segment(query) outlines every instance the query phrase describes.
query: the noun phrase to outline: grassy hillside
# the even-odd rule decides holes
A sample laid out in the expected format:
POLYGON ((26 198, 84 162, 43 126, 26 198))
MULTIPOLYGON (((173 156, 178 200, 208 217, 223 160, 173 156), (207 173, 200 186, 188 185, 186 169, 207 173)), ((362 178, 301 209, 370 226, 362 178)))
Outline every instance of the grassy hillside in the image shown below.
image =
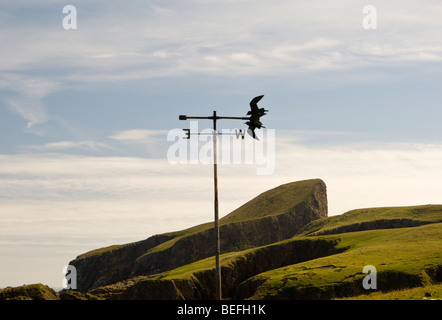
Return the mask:
MULTIPOLYGON (((324 183, 319 179, 308 180, 289 183, 277 187, 260 194, 226 216, 220 219, 220 226, 252 220, 275 216, 285 214, 291 211, 295 207, 305 203, 310 199, 312 191, 317 184, 324 183)), ((149 253, 161 251, 171 247, 178 241, 183 238, 213 228, 213 222, 210 222, 176 232, 169 233, 165 234, 174 238, 161 244, 150 250, 149 253)), ((327 208, 324 209, 326 213, 327 208)))
POLYGON ((377 291, 362 295, 344 298, 339 298, 336 300, 431 300, 433 299, 442 300, 442 284, 436 284, 432 285, 428 285, 409 289, 395 290, 388 292, 377 291))
POLYGON ((280 299, 303 298, 324 299, 361 294, 365 291, 362 287, 362 279, 367 275, 362 273, 363 266, 372 265, 376 267, 378 275, 378 290, 387 291, 431 284, 436 281, 441 281, 440 274, 442 270, 442 223, 438 223, 423 226, 408 228, 364 231, 325 236, 325 238, 340 239, 338 247, 345 248, 345 252, 273 270, 258 275, 247 281, 262 283, 250 298, 255 299, 280 299))
POLYGON ((378 208, 370 208, 353 210, 340 215, 330 217, 317 220, 308 225, 304 230, 302 234, 309 235, 331 234, 353 231, 392 228, 423 225, 429 223, 442 222, 442 205, 424 205, 422 206, 392 207, 378 208))
MULTIPOLYGON (((442 206, 417 206, 415 207, 380 208, 357 210, 311 223, 302 233, 290 239, 257 248, 223 254, 221 258, 225 298, 248 299, 329 299, 343 297, 364 297, 368 293, 362 286, 362 279, 367 275, 361 272, 364 266, 371 265, 376 267, 378 275, 378 294, 408 288, 429 286, 442 281, 442 222, 442 206), (337 232, 363 224, 370 223, 378 229, 352 232, 337 232), (395 228, 391 228, 391 221, 395 221, 395 228), (331 234, 319 235, 331 230, 331 234), (407 222, 413 227, 404 227, 407 222), (426 224, 415 226, 417 222, 426 224)), ((210 257, 172 270, 148 277, 143 279, 144 292, 148 291, 153 283, 172 283, 175 291, 174 296, 188 299, 209 297, 204 295, 212 291, 213 279, 214 258, 210 257)), ((440 287, 436 286, 430 295, 437 296, 440 287)))
POLYGON ((286 213, 293 209, 293 204, 301 204, 307 202, 310 198, 313 188, 320 183, 324 183, 319 179, 303 180, 302 183, 296 182, 285 184, 265 192, 256 197, 220 220, 220 224, 225 224, 245 221, 253 219, 258 219, 270 216, 274 216, 286 213))
MULTIPOLYGON (((316 185, 323 183, 321 179, 312 179, 308 180, 300 181, 285 184, 260 194, 245 204, 224 217, 220 219, 220 226, 240 222, 274 216, 286 213, 293 209, 293 207, 308 201, 311 194, 316 185)), ((213 222, 209 222, 186 229, 163 234, 171 239, 151 249, 151 252, 160 251, 164 250, 170 247, 180 239, 187 236, 205 231, 213 228, 213 222)), ((100 254, 120 248, 125 245, 114 245, 97 249, 90 251, 78 256, 78 258, 82 258, 95 255, 100 254)))
POLYGON ((58 300, 59 298, 56 292, 51 288, 45 285, 38 283, 40 284, 35 284, 25 285, 18 287, 9 287, 4 289, 0 289, 0 300, 58 300))
MULTIPOLYGON (((438 298, 442 296, 442 205, 431 205, 357 209, 337 216, 327 217, 327 198, 325 185, 319 178, 282 185, 259 195, 220 220, 222 284, 223 298, 228 299, 406 299, 438 298), (365 290, 362 285, 364 277, 363 268, 368 265, 374 266, 377 271, 377 290, 365 290)), ((214 239, 213 222, 183 230, 154 236, 134 243, 112 246, 91 251, 69 263, 77 267, 77 283, 84 287, 56 296, 60 299, 214 299, 215 286, 214 275, 215 264, 213 243, 214 239)), ((29 288, 8 288, 3 298, 27 297, 22 291, 29 288)))
MULTIPOLYGON (((128 244, 97 249, 81 255, 69 263, 77 268, 79 290, 85 292, 97 287, 125 280, 132 277, 155 274, 170 270, 212 256, 214 252, 214 222, 203 224, 183 230, 149 237, 148 239, 128 244)), ((310 222, 327 216, 327 199, 325 183, 320 178, 284 184, 261 194, 220 220, 221 253, 243 250, 268 244, 291 238, 310 222)))

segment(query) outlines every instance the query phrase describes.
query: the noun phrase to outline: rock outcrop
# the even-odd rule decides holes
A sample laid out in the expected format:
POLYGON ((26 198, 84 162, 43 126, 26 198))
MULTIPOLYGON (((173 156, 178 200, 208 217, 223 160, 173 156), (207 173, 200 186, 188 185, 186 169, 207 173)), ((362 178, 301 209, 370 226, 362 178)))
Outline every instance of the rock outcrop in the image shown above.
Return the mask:
POLYGON ((15 287, 8 287, 4 289, 0 289, 0 300, 59 300, 58 294, 51 288, 46 285, 40 284, 29 284, 31 285, 26 285, 15 287))
MULTIPOLYGON (((97 250, 81 255, 69 263, 77 268, 77 282, 78 290, 82 292, 135 277, 155 274, 176 268, 214 255, 214 229, 212 223, 208 223, 178 232, 160 235, 156 235, 145 240, 120 246, 114 246, 97 250)), ((327 217, 327 199, 325 183, 319 179, 314 179, 285 184, 263 193, 258 196, 220 220, 220 233, 222 253, 247 249, 272 243, 293 237, 304 227, 309 223, 317 219, 327 217)), ((158 286, 165 285, 159 281, 158 286)))

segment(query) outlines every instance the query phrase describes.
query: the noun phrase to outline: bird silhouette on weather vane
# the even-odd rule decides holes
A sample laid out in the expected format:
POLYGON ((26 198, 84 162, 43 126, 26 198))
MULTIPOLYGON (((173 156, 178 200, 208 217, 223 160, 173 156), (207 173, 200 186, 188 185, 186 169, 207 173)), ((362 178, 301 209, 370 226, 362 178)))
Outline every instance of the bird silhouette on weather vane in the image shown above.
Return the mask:
MULTIPOLYGON (((250 136, 257 140, 259 140, 255 132, 255 129, 265 128, 260 120, 262 116, 266 115, 269 110, 263 108, 259 108, 257 104, 265 95, 261 95, 254 98, 250 101, 250 108, 251 110, 247 112, 247 117, 231 117, 217 116, 215 110, 213 116, 204 117, 198 116, 194 116, 180 115, 179 118, 181 120, 196 119, 207 119, 214 120, 214 133, 218 135, 225 134, 227 133, 216 133, 216 121, 222 119, 245 120, 249 120, 245 124, 249 126, 247 130, 250 136)), ((200 135, 203 133, 191 133, 189 129, 183 129, 186 133, 185 139, 189 139, 191 135, 200 135)))
POLYGON ((251 115, 248 122, 244 123, 248 125, 248 131, 251 136, 255 139, 260 140, 256 137, 255 130, 256 128, 261 129, 261 128, 265 128, 260 120, 261 117, 267 114, 268 110, 266 110, 263 108, 258 108, 257 104, 264 96, 263 94, 252 99, 250 103, 251 111, 248 111, 247 115, 251 115))

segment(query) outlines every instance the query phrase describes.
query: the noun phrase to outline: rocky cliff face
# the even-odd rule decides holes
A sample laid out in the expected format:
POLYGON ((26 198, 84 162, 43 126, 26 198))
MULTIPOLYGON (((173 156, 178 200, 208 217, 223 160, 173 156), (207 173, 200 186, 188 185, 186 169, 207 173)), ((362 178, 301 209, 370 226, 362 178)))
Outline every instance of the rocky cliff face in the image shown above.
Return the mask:
MULTIPOLYGON (((247 249, 268 244, 290 238, 296 234, 306 225, 312 221, 320 218, 327 217, 327 203, 326 186, 322 180, 316 179, 286 184, 263 193, 220 220, 220 233, 222 253, 247 249)), ((106 248, 81 255, 69 263, 77 268, 77 280, 78 290, 83 292, 137 276, 154 274, 166 271, 214 255, 214 230, 212 224, 206 224, 179 232, 154 236, 142 241, 121 246, 106 248)), ((158 281, 158 286, 169 285, 158 281)))

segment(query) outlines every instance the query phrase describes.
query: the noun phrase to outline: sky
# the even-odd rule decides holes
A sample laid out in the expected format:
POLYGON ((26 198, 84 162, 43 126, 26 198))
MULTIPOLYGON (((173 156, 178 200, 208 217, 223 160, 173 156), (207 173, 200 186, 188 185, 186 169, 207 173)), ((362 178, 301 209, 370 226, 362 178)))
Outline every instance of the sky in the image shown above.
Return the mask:
MULTIPOLYGON (((170 163, 170 148, 183 140, 167 137, 196 123, 178 120, 178 115, 210 116, 215 109, 220 116, 245 117, 252 97, 265 95, 258 105, 270 110, 263 120, 261 147, 272 170, 262 176, 257 173, 264 163, 226 163, 219 166, 220 216, 224 216, 260 193, 284 183, 315 178, 322 179, 327 184, 329 215, 341 214, 355 208, 431 204, 441 204, 442 158, 441 94, 442 72, 442 4, 435 0, 376 1, 346 0, 291 1, 249 0, 128 1, 116 0, 103 1, 19 0, 0 3, 0 288, 42 282, 54 288, 62 287, 62 268, 81 253, 101 247, 141 240, 153 235, 182 229, 213 220, 213 169, 210 163, 170 163), (376 9, 376 29, 365 29, 363 23, 368 15, 362 10, 368 4, 376 9), (65 29, 63 22, 72 12, 62 13, 66 4, 76 7, 76 29, 65 29)), ((218 130, 246 129, 243 121, 219 120, 218 130)), ((197 123, 199 131, 211 128, 211 122, 202 120, 197 123)), ((210 146, 210 137, 197 145, 210 146)))

